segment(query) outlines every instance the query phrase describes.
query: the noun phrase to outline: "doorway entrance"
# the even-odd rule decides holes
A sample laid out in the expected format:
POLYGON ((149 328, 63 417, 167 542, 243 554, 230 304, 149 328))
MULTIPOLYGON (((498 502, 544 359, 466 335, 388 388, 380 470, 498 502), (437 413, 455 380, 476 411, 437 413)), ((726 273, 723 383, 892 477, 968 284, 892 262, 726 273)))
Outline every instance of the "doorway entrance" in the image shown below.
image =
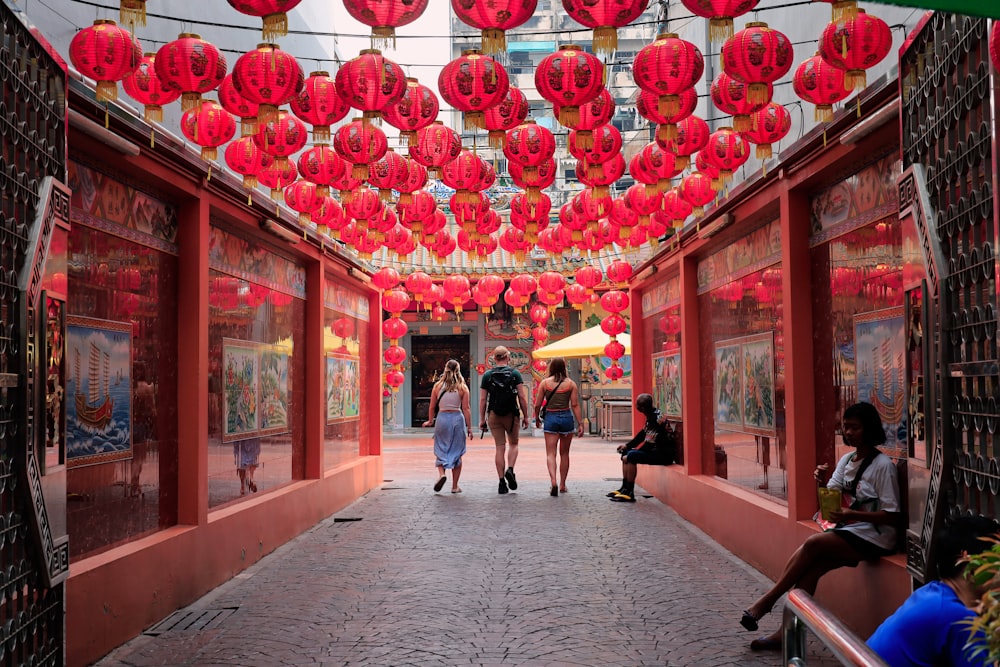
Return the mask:
POLYGON ((420 427, 428 417, 432 390, 435 383, 440 377, 448 360, 455 359, 459 362, 463 376, 468 381, 470 370, 470 335, 437 335, 413 336, 411 341, 412 359, 411 426, 420 427))

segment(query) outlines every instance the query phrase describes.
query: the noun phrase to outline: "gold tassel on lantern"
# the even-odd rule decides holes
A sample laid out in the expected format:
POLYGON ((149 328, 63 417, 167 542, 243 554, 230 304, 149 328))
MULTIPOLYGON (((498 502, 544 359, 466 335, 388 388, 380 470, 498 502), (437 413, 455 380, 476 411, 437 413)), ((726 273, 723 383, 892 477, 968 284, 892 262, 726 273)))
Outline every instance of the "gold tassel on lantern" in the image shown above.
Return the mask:
POLYGON ((489 145, 495 149, 502 149, 505 144, 506 133, 501 130, 490 130, 488 136, 489 145))
POLYGON ((850 87, 854 90, 859 90, 864 89, 867 85, 867 79, 865 70, 848 70, 845 77, 845 87, 850 87))
POLYGON ((369 175, 369 165, 366 163, 359 163, 353 165, 352 173, 352 177, 359 180, 367 180, 369 175))
POLYGON ((477 129, 485 129, 485 124, 484 113, 481 111, 470 111, 463 114, 464 120, 464 129, 473 131, 477 129))
POLYGON ((822 104, 816 106, 814 114, 814 120, 817 122, 828 122, 832 120, 833 116, 833 105, 822 104))
POLYGON ((406 145, 410 147, 414 147, 418 145, 417 133, 413 131, 401 131, 400 134, 401 141, 405 140, 406 145))
POLYGON ((160 105, 152 104, 144 105, 144 119, 148 122, 153 122, 162 123, 163 119, 163 110, 160 105))
POLYGON ((256 174, 247 174, 243 176, 243 187, 251 190, 256 188, 258 184, 258 178, 256 174))
POLYGON ((392 189, 379 188, 378 192, 379 194, 380 201, 386 202, 391 201, 392 197, 392 189))
POLYGON ((116 81, 108 81, 102 80, 97 82, 96 95, 96 100, 99 102, 105 102, 116 101, 118 98, 118 89, 116 81))
POLYGON ((566 127, 574 127, 579 124, 580 118, 579 107, 575 106, 562 106, 558 108, 558 120, 560 124, 566 127))
POLYGON ((749 84, 747 88, 747 100, 754 105, 764 105, 770 101, 770 97, 768 93, 768 87, 766 83, 755 82, 749 84))
POLYGON ((604 53, 611 54, 617 50, 618 44, 618 38, 615 26, 599 26, 593 29, 593 37, 592 46, 595 53, 600 54, 604 53))
POLYGON ((505 52, 507 47, 506 43, 505 32, 500 29, 483 29, 481 33, 483 52, 489 54, 501 54, 505 52))
POLYGON ((661 124, 657 126, 657 139, 661 142, 673 142, 677 136, 677 126, 673 123, 668 124, 661 124))
POLYGON ((362 120, 365 125, 371 125, 380 126, 382 123, 382 115, 380 111, 376 110, 364 110, 362 116, 362 120))
POLYGON ((669 116, 674 116, 678 114, 680 110, 680 100, 678 95, 663 95, 658 98, 658 111, 660 115, 669 116))
POLYGON ((371 39, 371 49, 384 49, 389 47, 396 48, 396 34, 394 28, 390 26, 376 26, 372 28, 371 39))
POLYGON ((737 132, 747 132, 754 129, 753 117, 744 114, 742 115, 739 114, 734 116, 733 125, 733 129, 737 132))
POLYGON ((276 38, 288 35, 288 22, 287 15, 282 12, 280 13, 271 14, 263 16, 262 36, 265 42, 270 42, 276 38))
POLYGON ((134 25, 137 24, 143 26, 147 26, 146 0, 121 0, 120 5, 120 23, 132 26, 134 31, 134 25))
POLYGON ((838 0, 832 3, 832 20, 834 22, 855 17, 858 13, 858 9, 856 0, 838 0))
POLYGON ((594 143, 592 130, 576 130, 575 139, 576 146, 584 151, 590 151, 593 147, 594 143))
POLYGON ((756 145, 755 156, 758 159, 767 159, 772 157, 772 145, 769 143, 764 143, 756 145))
POLYGON ((710 33, 710 41, 713 43, 720 43, 724 42, 733 36, 734 32, 733 17, 715 17, 710 19, 709 29, 710 33))
POLYGON ((213 161, 217 159, 218 155, 217 147, 210 147, 206 146, 201 148, 201 159, 208 161, 213 161))

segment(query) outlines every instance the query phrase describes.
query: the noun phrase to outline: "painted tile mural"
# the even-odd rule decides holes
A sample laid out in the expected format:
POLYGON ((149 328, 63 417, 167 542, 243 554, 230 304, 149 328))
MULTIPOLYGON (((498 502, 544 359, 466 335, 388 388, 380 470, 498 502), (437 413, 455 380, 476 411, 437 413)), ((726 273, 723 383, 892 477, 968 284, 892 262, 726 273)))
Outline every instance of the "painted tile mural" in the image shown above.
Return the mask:
POLYGON ((887 453, 905 456, 906 450, 904 396, 903 390, 905 343, 903 306, 854 315, 854 346, 857 400, 872 403, 878 411, 886 430, 887 440, 883 448, 887 453))

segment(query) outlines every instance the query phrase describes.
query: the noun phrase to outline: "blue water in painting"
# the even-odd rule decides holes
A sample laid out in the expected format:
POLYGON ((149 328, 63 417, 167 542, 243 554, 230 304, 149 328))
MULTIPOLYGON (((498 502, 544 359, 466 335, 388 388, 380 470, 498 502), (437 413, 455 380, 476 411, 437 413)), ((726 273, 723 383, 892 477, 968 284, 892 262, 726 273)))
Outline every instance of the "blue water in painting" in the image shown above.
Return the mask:
MULTIPOLYGON (((117 386, 112 380, 109 391, 115 402, 111 420, 104 431, 96 432, 76 421, 75 398, 77 389, 72 378, 67 383, 66 403, 67 415, 66 426, 67 460, 78 458, 111 454, 118 452, 129 452, 131 445, 130 378, 126 374, 117 386)), ((82 391, 86 394, 88 382, 84 381, 82 391)))

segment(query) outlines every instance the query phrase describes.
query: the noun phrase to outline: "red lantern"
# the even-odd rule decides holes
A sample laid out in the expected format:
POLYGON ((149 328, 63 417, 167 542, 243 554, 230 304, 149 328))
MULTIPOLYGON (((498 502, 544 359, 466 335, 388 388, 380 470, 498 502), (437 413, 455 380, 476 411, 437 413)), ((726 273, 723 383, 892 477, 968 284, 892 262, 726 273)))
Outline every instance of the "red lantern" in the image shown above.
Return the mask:
POLYGON ((541 274, 537 280, 538 289, 554 293, 563 289, 565 285, 565 278, 561 273, 553 271, 546 271, 541 274))
POLYGON ((618 362, 613 362, 613 364, 605 370, 605 376, 613 382, 620 380, 623 376, 623 371, 621 367, 616 363, 618 362))
POLYGON ((396 317, 409 306, 410 300, 410 296, 403 290, 394 288, 383 293, 381 301, 382 308, 396 317))
POLYGON ((676 229, 681 229, 688 216, 693 213, 693 205, 681 196, 676 188, 672 188, 668 192, 664 194, 663 208, 664 214, 670 218, 672 226, 676 229))
POLYGON ((704 207, 714 201, 717 193, 712 186, 712 178, 696 170, 684 177, 677 189, 680 197, 693 207, 693 212, 698 218, 704 214, 704 207))
POLYGON ((623 260, 616 260, 611 262, 606 271, 609 280, 620 285, 625 285, 631 277, 633 271, 630 263, 623 260))
POLYGON ((668 115, 659 113, 658 95, 642 89, 637 97, 636 108, 639 114, 651 122, 657 123, 657 139, 663 142, 673 141, 676 137, 676 126, 678 122, 688 117, 695 111, 698 101, 698 94, 693 87, 680 92, 677 113, 668 115))
MULTIPOLYGON (((71 41, 69 49, 71 62, 81 73, 97 81, 97 101, 112 101, 118 99, 117 83, 137 69, 143 59, 143 52, 139 41, 127 30, 118 26, 113 20, 99 19, 90 26, 76 33, 71 41)), ((171 85, 161 77, 161 81, 171 85)))
POLYGON ((263 39, 268 40, 287 35, 288 29, 287 12, 299 4, 302 0, 227 0, 232 7, 241 13, 262 18, 262 29, 263 39))
POLYGON ((532 327, 531 334, 532 339, 539 345, 542 345, 549 337, 549 333, 547 329, 542 326, 532 327))
POLYGON ((438 80, 438 89, 442 97, 448 104, 464 113, 466 131, 484 127, 484 111, 499 104, 504 98, 509 87, 507 71, 495 60, 478 49, 462 50, 462 55, 446 64, 441 70, 438 80))
MULTIPOLYGON (((655 143, 647 144, 635 157, 642 166, 644 171, 655 178, 652 183, 645 180, 636 179, 653 187, 655 192, 662 192, 670 187, 670 181, 682 171, 675 153, 665 150, 655 143)), ((679 129, 678 140, 683 136, 680 131, 681 125, 679 129)))
POLYGON ((744 132, 744 137, 752 143, 756 144, 755 156, 760 160, 772 157, 772 144, 784 138, 790 130, 791 118, 789 113, 784 106, 776 103, 770 103, 753 115, 753 129, 744 132))
POLYGON ((515 162, 508 162, 508 171, 515 184, 526 189, 525 198, 526 203, 536 205, 543 201, 544 194, 540 191, 550 186, 554 183, 557 172, 557 166, 555 160, 550 157, 542 162, 534 171, 515 162))
POLYGON ((261 151, 251 137, 243 137, 229 143, 225 150, 225 161, 228 167, 243 176, 243 187, 252 190, 257 187, 258 181, 257 175, 261 165, 261 151))
POLYGON ((335 77, 337 91, 343 100, 356 109, 362 111, 365 123, 382 119, 382 110, 399 101, 403 96, 407 88, 405 73, 399 65, 383 56, 378 49, 366 49, 340 67, 335 77))
POLYGON ((793 63, 793 47, 787 37, 782 33, 768 27, 766 23, 752 22, 727 41, 722 48, 723 70, 731 77, 748 85, 747 99, 751 104, 762 105, 770 101, 773 94, 771 84, 787 74, 793 63))
POLYGON ((443 321, 447 318, 448 314, 447 310, 442 306, 436 305, 431 309, 431 314, 432 320, 437 321, 443 321))
POLYGON ((627 321, 619 314, 614 313, 603 318, 600 325, 602 330, 608 335, 613 337, 618 335, 624 333, 627 328, 627 321))
POLYGON ((259 183, 270 189, 270 198, 276 201, 282 201, 284 188, 296 180, 298 175, 295 163, 286 159, 282 162, 262 151, 261 158, 261 167, 257 175, 259 183))
POLYGON ((345 202, 345 211, 350 217, 362 222, 362 226, 367 226, 367 221, 377 215, 384 207, 380 199, 376 193, 368 188, 363 187, 357 189, 353 194, 349 202, 345 202))
POLYGON ((381 290, 390 290, 397 286, 400 282, 400 276, 397 270, 393 267, 385 266, 372 274, 372 283, 381 290))
POLYGON ((629 208, 633 210, 639 217, 640 225, 647 225, 649 217, 658 210, 662 208, 662 194, 647 186, 641 183, 636 183, 628 188, 625 194, 625 200, 629 208))
POLYGON ((390 344, 396 344, 399 338, 405 336, 408 331, 408 324, 398 316, 394 316, 387 319, 383 322, 382 329, 383 336, 390 340, 390 344))
POLYGON ((504 280, 499 276, 495 274, 488 274, 480 278, 477 284, 481 290, 483 290, 487 293, 498 297, 503 291, 505 287, 504 280))
POLYGON ((555 149, 555 140, 552 134, 548 129, 538 125, 533 120, 529 120, 508 132, 503 154, 511 161, 524 168, 523 173, 525 177, 532 178, 537 176, 539 166, 554 155, 555 149))
POLYGON ((529 309, 529 319, 540 327, 544 327, 548 322, 551 315, 548 309, 541 304, 536 304, 529 309))
POLYGON ((731 178, 733 172, 745 163, 749 158, 749 149, 748 144, 741 134, 728 127, 724 127, 712 133, 704 150, 705 160, 719 167, 720 175, 724 183, 731 178))
POLYGON ((304 86, 304 74, 295 57, 273 44, 258 44, 257 48, 240 56, 233 67, 233 84, 237 91, 248 100, 259 104, 258 119, 259 123, 266 123, 274 117, 282 105, 290 102, 297 96, 304 86))
POLYGON ((589 266, 583 266, 575 272, 575 278, 576 282, 584 287, 588 295, 593 294, 595 289, 603 280, 603 276, 600 270, 595 267, 589 266))
POLYGON ((566 299, 572 306, 575 310, 582 310, 583 304, 589 301, 589 297, 584 286, 578 283, 575 283, 566 287, 565 292, 566 299))
POLYGON ((305 125, 291 114, 280 110, 272 118, 266 121, 259 119, 257 132, 254 136, 254 140, 262 151, 274 157, 277 163, 282 164, 288 161, 288 157, 302 149, 308 138, 308 131, 305 125))
POLYGON ((603 197, 610 196, 610 185, 617 181, 625 172, 626 166, 624 159, 621 154, 615 154, 609 161, 595 169, 589 163, 582 161, 577 161, 577 180, 592 188, 596 197, 603 197))
POLYGON ((392 191, 396 186, 407 174, 407 159, 396 153, 392 149, 388 149, 384 156, 379 160, 371 164, 369 168, 368 183, 379 189, 379 196, 382 201, 390 201, 392 197, 392 191))
POLYGON ((406 287, 413 295, 419 310, 419 306, 424 300, 425 296, 429 291, 434 282, 427 273, 418 270, 408 275, 405 280, 406 287))
POLYGON ((385 362, 394 366, 398 366, 406 360, 407 354, 403 348, 397 345, 391 345, 384 350, 383 355, 385 362))
POLYGON ((713 190, 717 192, 722 189, 722 182, 719 167, 708 162, 705 158, 702 152, 698 152, 695 162, 697 171, 711 179, 711 186, 713 190))
POLYGON ((518 27, 532 17, 537 5, 537 0, 452 0, 452 8, 458 18, 463 22, 482 31, 482 45, 485 53, 498 54, 506 51, 505 31, 518 27))
POLYGON ((487 314, 492 313, 492 308, 498 299, 497 295, 490 294, 480 288, 478 283, 472 287, 471 294, 473 299, 480 307, 482 313, 487 314))
POLYGON ((147 53, 140 61, 137 68, 122 80, 123 89, 131 97, 144 105, 144 120, 151 122, 162 122, 163 118, 162 106, 177 100, 180 96, 180 91, 168 88, 155 72, 155 54, 147 53))
POLYGON ((355 334, 355 324, 353 319, 349 317, 339 317, 331 325, 331 332, 336 336, 342 339, 349 339, 355 334))
POLYGON ((609 217, 609 221, 613 226, 618 228, 617 237, 612 240, 616 242, 631 237, 632 229, 640 224, 638 214, 632 209, 628 205, 623 197, 619 197, 614 199, 612 208, 609 217))
POLYGON ((628 309, 630 300, 626 292, 616 289, 607 291, 603 294, 600 301, 602 308, 610 313, 621 313, 628 309))
POLYGON ((866 70, 878 64, 887 56, 892 46, 892 36, 888 25, 880 18, 866 14, 863 9, 858 9, 855 16, 842 18, 829 24, 824 30, 820 43, 819 53, 823 60, 835 67, 846 71, 846 85, 856 91, 867 86, 866 70))
POLYGON ((617 50, 617 28, 624 27, 642 15, 648 4, 648 0, 563 0, 562 4, 566 12, 577 22, 593 29, 593 48, 596 53, 612 53, 617 50))
POLYGON ((400 130, 400 138, 406 140, 408 146, 416 145, 417 131, 431 124, 437 117, 439 110, 439 102, 433 90, 421 84, 414 78, 406 78, 407 84, 403 96, 396 102, 383 109, 382 113, 385 120, 394 127, 400 130))
POLYGON ((353 168, 346 168, 345 164, 345 170, 343 175, 331 182, 331 188, 339 192, 340 201, 346 205, 350 203, 354 196, 355 192, 362 188, 364 181, 353 177, 353 168))
MULTIPOLYGON (((570 115, 560 122, 565 126, 577 131, 577 143, 581 148, 589 149, 592 139, 592 131, 599 127, 609 124, 615 113, 616 105, 612 96, 607 89, 602 87, 596 98, 579 106, 575 123, 570 115)), ((553 110, 558 119, 562 116, 560 106, 555 106, 553 110)))
POLYGON ((186 111, 196 107, 201 99, 201 95, 217 88, 227 74, 227 61, 216 46, 201 39, 199 35, 182 33, 177 39, 165 45, 158 50, 155 65, 157 74, 164 85, 181 91, 182 110, 186 111))
POLYGON ((641 89, 657 95, 660 114, 669 115, 677 114, 680 109, 680 96, 684 90, 691 88, 700 80, 704 71, 704 61, 700 50, 693 44, 679 38, 676 34, 665 33, 659 35, 653 43, 642 48, 637 54, 633 64, 633 76, 637 84, 641 89))
POLYGON ((539 94, 557 108, 557 118, 561 124, 574 128, 579 121, 579 107, 594 100, 604 88, 603 81, 604 66, 597 57, 586 52, 578 45, 562 45, 558 51, 543 58, 535 69, 534 80, 539 94))
POLYGON ((598 196, 592 188, 586 188, 572 197, 571 203, 578 216, 587 221, 595 222, 604 218, 610 213, 613 203, 612 198, 607 195, 598 196))
POLYGON ((709 29, 710 41, 717 42, 730 38, 733 34, 733 18, 745 14, 755 8, 760 0, 681 0, 684 6, 695 15, 710 19, 709 29))
POLYGON ((428 178, 426 169, 414 160, 410 158, 404 158, 405 168, 394 188, 400 193, 398 203, 402 205, 409 204, 412 200, 413 194, 425 186, 428 178))
POLYGON ((513 309, 515 313, 521 313, 524 307, 530 300, 530 295, 522 294, 513 290, 513 288, 508 288, 504 293, 504 302, 513 309))
POLYGON ((462 149, 461 139, 456 131, 446 126, 440 121, 435 121, 430 125, 417 131, 417 143, 409 148, 410 156, 420 164, 427 168, 429 176, 437 178, 441 176, 441 170, 443 166, 458 156, 462 149))
MULTIPOLYGON (((218 88, 219 100, 223 107, 232 114, 241 120, 241 136, 247 137, 255 134, 258 128, 258 121, 259 105, 246 99, 236 89, 232 81, 232 74, 227 74, 218 88)), ((178 90, 177 95, 181 95, 178 90)))
POLYGON ((994 21, 991 30, 989 44, 990 53, 993 64, 995 70, 1000 71, 1000 21, 994 21))
POLYGON ((215 101, 209 100, 203 100, 200 107, 188 111, 183 114, 180 124, 182 132, 188 139, 202 147, 201 156, 203 160, 215 160, 217 156, 217 147, 231 140, 237 131, 234 117, 215 101))
POLYGON ((537 281, 532 275, 523 273, 513 277, 510 282, 510 289, 517 294, 527 297, 536 292, 537 286, 537 281))
POLYGON ((299 224, 304 226, 311 221, 311 215, 312 211, 321 207, 324 202, 324 198, 318 194, 315 184, 304 180, 298 180, 285 188, 284 196, 285 203, 291 208, 299 213, 298 220, 299 224))
POLYGON ((754 102, 750 100, 748 91, 749 85, 733 78, 724 72, 720 72, 712 83, 710 92, 713 103, 719 109, 725 113, 734 116, 733 127, 740 132, 745 132, 753 127, 752 114, 761 109, 767 104, 773 94, 773 88, 770 83, 766 84, 767 92, 767 100, 754 102))
POLYGON ((300 154, 297 165, 299 173, 303 178, 316 184, 318 193, 322 198, 329 194, 330 186, 346 172, 346 163, 329 147, 321 144, 307 150, 300 154))
POLYGON ((463 150, 456 159, 444 165, 442 173, 442 180, 444 184, 457 191, 455 196, 456 202, 461 204, 478 202, 480 198, 476 193, 484 189, 481 184, 488 175, 491 169, 481 157, 471 151, 463 150))
POLYGON ((677 124, 677 137, 667 145, 660 143, 661 147, 674 152, 677 156, 676 165, 679 171, 685 169, 690 163, 690 156, 704 148, 708 142, 709 130, 707 122, 698 116, 693 115, 684 119, 677 124))
POLYGON ((524 261, 524 256, 530 246, 526 240, 524 231, 511 226, 505 229, 500 235, 499 240, 499 246, 509 253, 514 254, 516 262, 520 263, 524 261))
POLYGON ((405 376, 400 370, 391 370, 386 375, 386 383, 391 387, 394 392, 398 391, 399 387, 405 382, 405 376))
POLYGON ((529 105, 523 92, 514 86, 509 86, 506 94, 500 103, 484 111, 484 126, 489 132, 489 144, 495 148, 502 148, 505 142, 506 132, 523 123, 529 113, 529 105))
POLYGON ((815 105, 814 119, 818 122, 826 122, 832 120, 833 114, 833 104, 847 98, 851 92, 851 88, 847 87, 845 71, 827 63, 818 53, 804 61, 799 65, 793 77, 793 88, 796 95, 802 99, 815 105))
POLYGON ((319 234, 328 234, 331 227, 337 230, 342 229, 348 221, 342 207, 336 200, 328 196, 322 197, 322 204, 311 212, 312 221, 317 225, 319 234))
POLYGON ((397 206, 397 212, 403 225, 418 233, 425 232, 424 221, 430 218, 437 210, 434 196, 424 190, 419 190, 413 193, 409 202, 405 204, 401 199, 397 206))
POLYGON ((616 361, 622 358, 625 354, 625 349, 624 345, 616 340, 607 343, 604 349, 604 355, 616 361))
POLYGON ((385 155, 388 149, 388 142, 385 134, 379 129, 360 119, 356 119, 338 128, 334 137, 334 148, 341 157, 353 164, 352 177, 364 180, 368 178, 370 164, 379 160, 385 155))
POLYGON ((445 299, 452 303, 456 314, 460 316, 463 310, 463 303, 467 301, 466 294, 470 292, 470 284, 468 278, 462 275, 448 275, 442 282, 442 286, 445 295, 445 299))
POLYGON ((371 39, 373 47, 387 47, 391 44, 395 49, 396 39, 395 28, 411 23, 422 15, 428 4, 428 0, 345 0, 345 6, 349 14, 358 21, 372 28, 371 39))
POLYGON ((325 71, 314 71, 305 81, 302 90, 291 102, 291 110, 301 120, 313 126, 313 141, 317 144, 329 144, 331 137, 330 126, 345 118, 350 109, 349 105, 338 95, 334 79, 325 71))
POLYGON ((588 147, 579 140, 578 130, 574 130, 569 133, 568 149, 571 155, 584 163, 584 171, 593 178, 601 178, 604 172, 603 165, 620 155, 623 143, 620 131, 612 125, 604 125, 592 131, 588 147))

